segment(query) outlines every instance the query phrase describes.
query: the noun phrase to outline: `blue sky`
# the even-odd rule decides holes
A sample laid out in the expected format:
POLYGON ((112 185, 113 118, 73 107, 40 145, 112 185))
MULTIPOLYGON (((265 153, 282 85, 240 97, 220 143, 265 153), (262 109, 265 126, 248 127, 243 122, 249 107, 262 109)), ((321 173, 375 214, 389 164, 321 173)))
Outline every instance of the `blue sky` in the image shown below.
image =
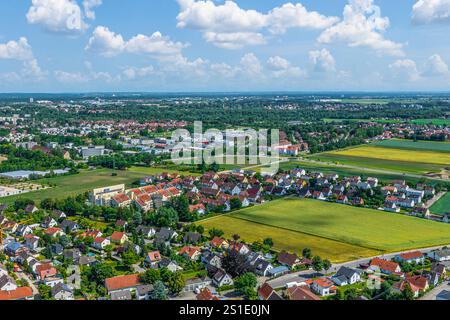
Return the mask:
POLYGON ((448 91, 450 87, 450 36, 450 0, 331 0, 273 1, 247 0, 224 1, 216 0, 130 0, 124 1, 102 0, 2 0, 0 4, 0 92, 75 92, 98 91, 312 91, 345 90, 386 91, 427 90, 448 91))

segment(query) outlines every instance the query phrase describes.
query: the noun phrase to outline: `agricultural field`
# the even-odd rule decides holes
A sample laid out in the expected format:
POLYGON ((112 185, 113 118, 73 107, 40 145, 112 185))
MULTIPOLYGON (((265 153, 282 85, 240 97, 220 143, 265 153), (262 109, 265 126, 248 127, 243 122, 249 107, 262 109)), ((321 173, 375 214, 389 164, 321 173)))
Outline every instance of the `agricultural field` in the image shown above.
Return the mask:
POLYGON ((433 205, 430 209, 431 212, 437 214, 444 215, 448 213, 450 213, 450 192, 447 192, 441 199, 433 205))
POLYGON ((428 125, 428 124, 440 126, 450 126, 450 119, 415 119, 417 120, 412 120, 411 123, 419 125, 428 125))
POLYGON ((0 203, 11 203, 19 197, 24 197, 39 202, 47 198, 61 199, 80 194, 100 187, 121 184, 126 184, 129 188, 132 183, 148 175, 165 172, 174 172, 160 168, 133 167, 125 171, 114 171, 109 169, 86 170, 74 175, 62 176, 53 178, 36 180, 36 183, 52 186, 45 190, 32 192, 22 195, 0 198, 0 203), (112 176, 113 172, 118 175, 112 176))
POLYGON ((262 241, 264 239, 269 237, 273 239, 274 243, 274 249, 278 251, 286 250, 290 252, 295 252, 300 255, 303 248, 307 247, 312 249, 314 253, 324 258, 327 258, 336 263, 354 260, 364 257, 374 256, 382 253, 381 251, 348 244, 296 231, 293 231, 262 224, 230 216, 222 215, 224 216, 217 216, 207 220, 199 222, 207 230, 214 228, 218 228, 225 232, 226 237, 230 238, 236 233, 240 235, 243 241, 248 242, 262 241))
POLYGON ((422 141, 405 140, 399 139, 392 139, 390 140, 386 140, 373 143, 373 145, 389 148, 399 149, 416 150, 424 150, 442 152, 446 152, 450 153, 450 143, 446 142, 422 141))
MULTIPOLYGON (((444 152, 429 150, 418 150, 404 147, 400 148, 388 147, 372 145, 364 145, 356 147, 350 148, 342 150, 323 153, 309 157, 315 160, 332 162, 351 166, 360 167, 389 170, 407 173, 421 174, 434 173, 439 173, 447 167, 450 163, 450 152, 444 152)), ((428 148, 437 148, 433 143, 428 148)), ((422 143, 421 148, 426 148, 422 143)))
POLYGON ((276 249, 284 249, 299 252, 305 247, 315 248, 316 253, 335 262, 339 262, 352 259, 356 257, 366 257, 375 255, 380 252, 390 252, 441 245, 450 243, 450 225, 416 218, 403 215, 306 199, 289 198, 242 210, 227 216, 221 216, 200 222, 207 229, 214 227, 224 230, 228 235, 237 233, 245 240, 260 240, 267 237, 273 237, 276 249), (326 248, 318 239, 332 241, 326 248))

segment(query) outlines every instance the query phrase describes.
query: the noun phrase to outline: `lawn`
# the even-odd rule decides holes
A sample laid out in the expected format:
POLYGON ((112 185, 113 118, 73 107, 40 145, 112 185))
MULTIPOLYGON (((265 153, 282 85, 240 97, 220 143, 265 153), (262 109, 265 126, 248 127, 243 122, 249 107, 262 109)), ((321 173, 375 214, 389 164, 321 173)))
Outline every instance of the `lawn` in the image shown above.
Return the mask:
POLYGON ((374 251, 395 252, 403 250, 450 244, 450 225, 397 214, 313 200, 292 198, 270 202, 266 204, 241 210, 226 217, 219 217, 201 222, 207 228, 227 229, 228 234, 238 233, 245 239, 252 240, 276 236, 279 242, 276 248, 299 251, 306 246, 315 248, 325 257, 334 261, 347 259, 351 256, 372 256, 374 251), (333 241, 325 247, 316 241, 321 238, 333 241), (343 244, 351 247, 342 247, 343 244))
POLYGON ((397 139, 393 139, 389 140, 386 140, 374 143, 374 145, 383 147, 399 149, 416 150, 424 150, 442 152, 446 152, 450 153, 450 143, 446 142, 421 141, 406 140, 397 139))
POLYGON ((450 192, 447 192, 443 197, 430 208, 430 210, 432 213, 439 214, 443 215, 447 213, 450 213, 450 192))
POLYGON ((0 203, 11 203, 18 198, 26 198, 39 202, 47 198, 61 199, 76 195, 101 187, 122 184, 126 184, 129 188, 132 183, 148 175, 165 172, 173 172, 173 171, 160 168, 133 167, 126 171, 114 171, 118 176, 112 176, 113 170, 109 169, 86 170, 74 175, 63 176, 47 179, 36 180, 38 183, 49 184, 53 186, 52 188, 40 191, 31 192, 26 194, 2 198, 0 199, 0 203))

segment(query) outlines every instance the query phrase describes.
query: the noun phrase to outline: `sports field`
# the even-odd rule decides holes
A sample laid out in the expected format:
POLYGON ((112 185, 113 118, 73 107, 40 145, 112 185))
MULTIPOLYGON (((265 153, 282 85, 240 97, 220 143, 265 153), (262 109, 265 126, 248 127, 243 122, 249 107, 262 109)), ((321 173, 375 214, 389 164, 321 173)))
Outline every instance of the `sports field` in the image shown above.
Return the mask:
POLYGON ((292 198, 275 201, 259 206, 245 209, 226 216, 221 216, 200 222, 207 229, 214 227, 224 230, 229 235, 238 234, 245 240, 252 241, 270 237, 274 239, 276 249, 284 249, 299 252, 305 247, 310 247, 318 254, 335 262, 340 262, 362 257, 372 256, 381 252, 396 252, 402 250, 450 244, 450 225, 407 216, 313 200, 292 198), (318 239, 331 241, 324 246, 318 239))
POLYGON ((430 210, 432 213, 444 215, 445 214, 450 214, 450 192, 447 192, 443 197, 430 208, 430 210))
MULTIPOLYGON (((126 171, 114 171, 118 176, 112 176, 113 170, 107 169, 88 170, 82 171, 78 174, 38 180, 36 182, 53 186, 49 189, 43 190, 15 196, 0 198, 0 203, 11 203, 18 198, 27 198, 39 202, 46 198, 61 199, 78 195, 96 188, 120 184, 125 184, 129 186, 134 182, 145 176, 165 172, 174 172, 160 168, 133 167, 126 171)), ((189 174, 185 172, 180 174, 189 174)))

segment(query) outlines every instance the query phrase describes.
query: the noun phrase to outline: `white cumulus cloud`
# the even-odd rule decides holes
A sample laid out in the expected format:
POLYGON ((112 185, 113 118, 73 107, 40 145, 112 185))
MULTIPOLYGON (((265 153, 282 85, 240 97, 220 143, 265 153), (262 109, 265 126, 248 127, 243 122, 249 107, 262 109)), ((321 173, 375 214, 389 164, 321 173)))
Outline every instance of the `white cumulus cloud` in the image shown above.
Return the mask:
POLYGON ((435 54, 431 56, 430 56, 425 64, 425 68, 424 75, 429 76, 444 76, 449 75, 449 68, 447 64, 442 58, 439 54, 435 54))
POLYGON ((413 7, 413 11, 412 16, 413 22, 420 24, 445 21, 450 21, 450 0, 418 0, 413 7))
POLYGON ((187 45, 180 42, 173 42, 169 37, 163 36, 160 32, 156 32, 149 36, 140 34, 133 37, 129 40, 125 41, 122 36, 111 31, 106 27, 102 26, 98 26, 91 36, 85 49, 97 53, 106 57, 111 57, 124 52, 147 54, 164 58, 172 57, 180 55, 182 51, 187 45))
POLYGON ((28 23, 39 25, 47 31, 57 33, 76 34, 85 31, 88 27, 87 23, 84 21, 84 17, 81 8, 75 0, 32 0, 32 4, 28 11, 27 15, 26 15, 28 23))
POLYGON ((410 59, 401 59, 397 60, 388 66, 391 71, 393 76, 398 79, 404 81, 416 81, 420 79, 420 74, 417 68, 416 62, 410 59))
POLYGON ((264 32, 268 32, 274 34, 281 34, 292 28, 323 29, 337 22, 339 18, 333 17, 328 17, 314 11, 309 11, 300 3, 295 4, 289 3, 284 4, 271 10, 267 13, 263 13, 256 10, 247 10, 243 9, 234 1, 228 0, 221 4, 217 4, 213 1, 209 0, 177 0, 180 6, 180 12, 177 18, 177 28, 187 28, 200 30, 203 34, 204 39, 208 42, 225 49, 236 49, 251 45, 258 45, 266 43, 264 32))
POLYGON ((320 72, 331 72, 336 70, 336 62, 332 54, 327 49, 324 49, 320 50, 309 51, 309 56, 310 60, 313 65, 315 71, 320 72))
POLYGON ((383 34, 389 27, 390 21, 388 17, 382 17, 380 7, 375 5, 373 0, 349 0, 347 5, 344 8, 343 17, 342 21, 328 28, 319 36, 318 41, 321 43, 328 44, 339 41, 346 42, 351 47, 368 47, 381 54, 385 54, 395 56, 404 56, 402 49, 403 45, 387 39, 386 40, 383 34))

